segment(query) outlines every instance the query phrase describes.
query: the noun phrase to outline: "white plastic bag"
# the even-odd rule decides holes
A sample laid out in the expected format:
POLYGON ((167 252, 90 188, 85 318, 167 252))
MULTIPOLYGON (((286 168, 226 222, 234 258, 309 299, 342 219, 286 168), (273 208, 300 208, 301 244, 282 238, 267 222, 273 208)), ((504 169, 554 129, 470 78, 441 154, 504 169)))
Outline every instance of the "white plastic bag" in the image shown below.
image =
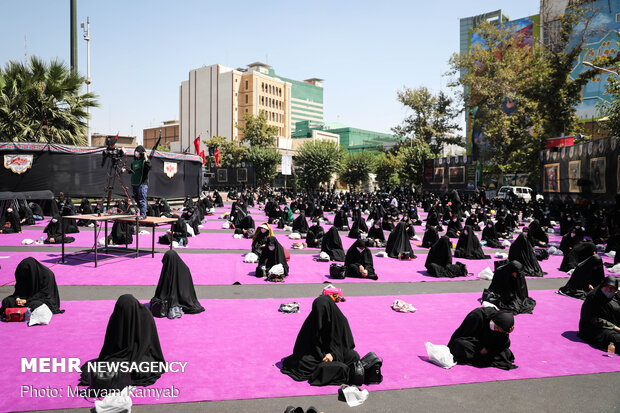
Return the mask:
POLYGON ((290 226, 286 226, 282 229, 285 231, 291 232, 292 231, 292 227, 290 226))
POLYGON ((105 396, 103 400, 98 400, 94 401, 96 413, 131 413, 132 401, 129 395, 130 386, 123 388, 120 394, 113 392, 105 396))
POLYGON ((139 233, 139 235, 148 235, 150 234, 148 230, 142 229, 141 229, 139 233))
POLYGON ((29 326, 38 325, 47 325, 51 320, 53 314, 49 308, 46 304, 42 304, 33 311, 32 311, 30 320, 28 324, 29 326))
POLYGON ((413 240, 417 241, 421 241, 421 239, 418 235, 414 235, 413 238, 413 240))
POLYGON ((289 234, 289 238, 292 239, 301 239, 301 235, 298 233, 294 232, 294 233, 289 234))
POLYGON ((511 245, 510 241, 506 240, 503 240, 501 243, 504 247, 509 248, 511 245))
POLYGON ((22 245, 30 245, 34 243, 34 240, 27 238, 22 240, 22 245))
POLYGON ((243 234, 233 234, 233 238, 238 239, 239 239, 243 238, 243 234))
POLYGON ((608 270, 609 272, 614 273, 620 273, 620 264, 616 264, 608 270))
POLYGON ((188 224, 186 224, 186 230, 187 232, 189 237, 194 237, 195 235, 195 233, 193 227, 188 224))
POLYGON ((493 271, 489 268, 491 267, 487 267, 484 269, 479 273, 478 274, 478 278, 484 279, 487 280, 492 280, 494 275, 493 271))
POLYGON ((230 229, 230 222, 226 221, 228 222, 224 222, 222 225, 222 228, 225 229, 230 229))
POLYGON ((256 253, 251 252, 247 254, 246 254, 244 258, 244 262, 249 263, 257 263, 259 258, 256 253))
POLYGON ((282 264, 277 264, 273 266, 272 266, 270 270, 269 269, 269 274, 274 275, 284 275, 284 269, 282 264))
POLYGON ((392 305, 392 309, 398 312, 408 313, 412 313, 418 310, 411 304, 401 300, 397 299, 396 299, 392 305))
POLYGON ((483 301, 482 300, 481 305, 483 308, 490 307, 494 308, 499 311, 501 310, 495 305, 487 301, 483 301))
POLYGON ((364 401, 368 398, 369 394, 368 390, 364 389, 365 390, 361 390, 356 386, 349 386, 341 390, 349 407, 355 407, 360 405, 364 403, 364 401))
POLYGON ((378 257, 386 257, 388 256, 386 252, 384 251, 379 251, 381 252, 377 252, 376 255, 378 257))
POLYGON ((298 249, 300 250, 305 248, 304 243, 302 242, 296 242, 292 244, 292 248, 294 249, 298 249))
POLYGON ((435 345, 429 342, 425 342, 427 352, 429 359, 429 361, 437 365, 446 369, 449 369, 456 365, 454 361, 453 356, 450 351, 448 347, 444 345, 435 345))
POLYGON ((610 251, 606 253, 607 256, 613 258, 615 258, 616 254, 616 251, 610 251))
POLYGON ((323 260, 330 260, 330 255, 323 251, 321 251, 319 255, 319 258, 323 260))
POLYGON ((557 248, 552 246, 548 249, 548 253, 551 255, 562 256, 563 254, 563 252, 557 248))
POLYGON ((497 258, 503 260, 508 258, 508 254, 506 253, 496 252, 495 254, 495 258, 497 258))

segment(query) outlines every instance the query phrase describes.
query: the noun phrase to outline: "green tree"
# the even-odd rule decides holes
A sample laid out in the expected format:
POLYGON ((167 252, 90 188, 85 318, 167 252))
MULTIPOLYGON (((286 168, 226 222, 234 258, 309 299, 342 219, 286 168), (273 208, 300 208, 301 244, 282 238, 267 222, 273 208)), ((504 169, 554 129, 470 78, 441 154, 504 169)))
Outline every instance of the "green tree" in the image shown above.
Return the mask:
POLYGON ((340 175, 341 181, 354 189, 361 185, 366 185, 369 181, 369 174, 374 172, 375 166, 375 157, 371 152, 363 151, 358 152, 348 152, 344 158, 343 166, 340 175))
POLYGON ((297 176, 301 186, 309 190, 318 188, 321 183, 329 183, 333 175, 339 172, 342 166, 343 154, 343 149, 336 144, 328 141, 306 141, 298 150, 295 160, 296 166, 298 167, 297 176))
POLYGON ((440 155, 445 145, 456 145, 463 146, 463 137, 458 135, 459 126, 457 118, 460 112, 454 105, 453 99, 441 92, 434 96, 426 87, 411 89, 406 87, 402 90, 397 92, 398 101, 411 111, 412 115, 408 116, 401 125, 391 129, 400 138, 406 140, 417 138, 423 140, 429 147, 431 151, 436 157, 440 155))
POLYGON ((281 155, 277 149, 258 146, 251 146, 247 151, 247 160, 252 163, 255 172, 257 183, 261 185, 269 183, 277 176, 277 166, 281 161, 281 155))
POLYGON ((606 119, 601 121, 604 128, 608 130, 613 137, 620 137, 620 79, 616 76, 611 75, 607 79, 607 93, 612 96, 612 100, 608 104, 607 102, 599 103, 598 107, 602 114, 606 119))
POLYGON ((220 150, 219 157, 221 167, 230 168, 237 168, 241 166, 241 162, 247 157, 247 148, 238 142, 229 141, 226 137, 218 136, 214 136, 210 139, 202 141, 208 147, 213 147, 220 150))
POLYGON ((10 60, 0 72, 0 141, 50 141, 63 144, 82 145, 87 143, 86 135, 87 131, 86 119, 88 118, 87 108, 98 106, 95 93, 80 93, 80 89, 85 82, 85 78, 69 70, 67 66, 56 60, 46 63, 33 55, 27 64, 10 60))
POLYGON ((377 156, 375 174, 376 172, 376 181, 380 188, 391 189, 400 185, 400 181, 399 172, 402 168, 403 162, 402 158, 398 154, 388 153, 382 153, 377 156))
POLYGON ((265 111, 261 111, 257 117, 247 113, 244 115, 245 125, 236 127, 243 133, 243 137, 242 141, 247 143, 251 146, 271 147, 275 147, 276 143, 276 137, 278 134, 278 127, 267 125, 267 119, 265 111))
POLYGON ((397 157, 398 156, 402 163, 398 173, 400 181, 409 185, 410 186, 417 186, 421 185, 423 180, 424 162, 425 159, 433 158, 433 155, 428 144, 420 139, 413 139, 411 146, 403 145, 399 148, 397 157))

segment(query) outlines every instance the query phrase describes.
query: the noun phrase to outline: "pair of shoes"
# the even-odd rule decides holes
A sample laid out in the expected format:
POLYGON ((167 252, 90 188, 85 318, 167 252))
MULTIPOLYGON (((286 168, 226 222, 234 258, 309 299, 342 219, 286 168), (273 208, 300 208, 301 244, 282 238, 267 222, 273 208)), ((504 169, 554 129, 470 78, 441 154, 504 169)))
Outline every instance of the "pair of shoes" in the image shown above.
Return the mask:
POLYGON ((167 317, 169 319, 181 318, 183 314, 182 308, 177 306, 174 306, 169 309, 167 317))
POLYGON ((284 413, 304 413, 304 411, 302 407, 300 407, 288 406, 285 411, 284 413))

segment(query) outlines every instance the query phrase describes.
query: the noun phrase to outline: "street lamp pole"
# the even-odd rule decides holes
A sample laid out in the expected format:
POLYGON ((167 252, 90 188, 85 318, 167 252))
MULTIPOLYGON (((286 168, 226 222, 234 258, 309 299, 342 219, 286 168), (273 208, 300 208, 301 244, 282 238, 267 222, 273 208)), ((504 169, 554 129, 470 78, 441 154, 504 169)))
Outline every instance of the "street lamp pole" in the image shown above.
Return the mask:
MULTIPOLYGON (((90 25, 89 18, 88 16, 85 30, 83 22, 81 26, 84 31, 83 37, 87 44, 87 75, 86 77, 87 93, 91 93, 90 61, 90 25)), ((87 105, 86 111, 87 109, 87 137, 88 145, 91 146, 92 142, 91 143, 90 122, 90 109, 87 105)))

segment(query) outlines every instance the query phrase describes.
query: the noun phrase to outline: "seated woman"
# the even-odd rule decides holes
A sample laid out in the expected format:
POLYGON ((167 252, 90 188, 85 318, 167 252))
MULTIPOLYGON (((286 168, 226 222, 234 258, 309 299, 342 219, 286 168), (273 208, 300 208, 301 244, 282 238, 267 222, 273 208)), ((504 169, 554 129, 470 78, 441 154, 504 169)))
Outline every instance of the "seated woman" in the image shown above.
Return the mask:
POLYGON ((580 227, 572 227, 567 233, 563 235, 559 248, 563 253, 564 256, 568 255, 573 248, 580 243, 583 242, 583 232, 580 227))
POLYGON ((31 256, 22 260, 18 265, 15 271, 15 285, 13 294, 6 297, 2 300, 2 305, 0 309, 0 319, 4 319, 6 315, 6 308, 28 307, 33 311, 40 306, 44 304, 50 309, 53 314, 63 313, 65 311, 60 309, 60 300, 57 286, 54 274, 49 268, 40 263, 31 256))
MULTIPOLYGON (((90 202, 87 198, 83 198, 78 209, 78 213, 83 215, 88 214, 93 214, 92 207, 90 203, 90 202)), ((90 220, 81 219, 77 220, 77 226, 88 226, 92 223, 93 224, 95 223, 91 220, 90 220)))
POLYGON ((252 242, 251 249, 253 253, 260 257, 262 251, 266 244, 268 238, 274 236, 273 230, 269 224, 265 223, 260 225, 252 238, 252 242))
POLYGON ((304 211, 301 211, 297 218, 294 219, 292 223, 292 231, 301 234, 307 234, 309 229, 308 222, 307 223, 306 215, 304 211))
POLYGON ((479 260, 480 259, 489 259, 490 255, 485 255, 482 249, 480 242, 474 232, 473 228, 470 226, 466 226, 459 237, 455 250, 454 256, 458 258, 473 259, 479 260))
POLYGON ((367 225, 361 214, 355 216, 350 230, 348 234, 348 238, 359 239, 363 233, 363 235, 367 235, 368 231, 367 225))
MULTIPOLYGON (((44 241, 44 244, 62 244, 62 231, 60 217, 58 216, 53 216, 50 221, 45 228, 43 232, 48 235, 44 241)), ((71 243, 75 241, 75 238, 69 237, 65 235, 64 243, 71 243)))
POLYGON ((19 233, 22 231, 21 226, 21 221, 18 212, 11 207, 8 207, 0 220, 0 233, 8 234, 13 233, 19 233))
POLYGON ((338 230, 349 230, 348 216, 347 215, 345 210, 341 209, 336 212, 334 219, 334 226, 338 230))
POLYGON ((443 236, 430 248, 425 264, 425 266, 430 275, 436 277, 448 277, 452 278, 457 277, 467 276, 467 270, 465 265, 461 263, 452 264, 452 257, 451 248, 452 244, 450 240, 447 236, 443 236))
POLYGON ((164 255, 162 259, 163 264, 155 294, 153 298, 167 301, 169 308, 180 307, 185 314, 196 314, 205 311, 201 304, 198 302, 191 273, 188 267, 179 256, 175 250, 168 250, 164 255))
POLYGON ((599 285, 605 278, 604 267, 601 257, 595 254, 586 259, 577 265, 565 286, 562 287, 557 291, 561 294, 584 300, 587 294, 599 285))
POLYGON ((185 220, 180 216, 176 216, 177 220, 172 226, 172 230, 167 231, 167 233, 159 237, 159 243, 166 245, 170 245, 170 243, 176 241, 181 246, 188 246, 188 239, 187 224, 185 220))
POLYGON ((369 246, 378 247, 384 247, 386 244, 386 242, 383 230, 381 227, 381 222, 378 220, 373 222, 373 225, 369 228, 367 238, 370 244, 369 246))
POLYGON ((595 244, 591 242, 581 242, 576 244, 573 248, 569 249, 568 252, 563 257, 561 265, 559 269, 562 271, 567 272, 575 268, 581 262, 582 262, 591 256, 597 255, 597 249, 595 244))
POLYGON ((499 267, 495 272, 489 288, 483 291, 482 300, 492 303, 501 310, 509 311, 515 314, 531 313, 536 304, 535 300, 529 297, 527 283, 525 277, 521 274, 522 266, 518 261, 511 261, 499 267))
POLYGON ((484 227, 482 234, 481 240, 486 242, 486 246, 490 248, 504 249, 505 248, 500 242, 495 227, 489 219, 484 227))
POLYGON ((426 248, 431 248, 432 246, 439 238, 437 231, 435 227, 427 225, 426 230, 423 237, 421 247, 426 248))
POLYGON ((471 311, 453 334, 448 345, 456 363, 470 365, 477 367, 494 367, 506 370, 518 368, 514 363, 514 355, 510 349, 510 342, 509 335, 514 329, 514 317, 512 313, 507 311, 499 311, 492 307, 480 307, 471 311))
POLYGON ((254 235, 255 231, 255 223, 251 215, 246 215, 235 228, 234 234, 242 234, 246 239, 250 238, 254 235))
POLYGON ((387 215, 383 217, 382 224, 382 229, 386 231, 392 231, 394 228, 394 219, 391 215, 387 215))
POLYGON ((20 224, 23 225, 35 225, 36 221, 35 223, 34 215, 32 210, 27 203, 25 203, 19 207, 20 224))
POLYGON ((498 217, 496 222, 495 225, 495 229, 497 234, 499 238, 507 239, 511 238, 511 231, 507 225, 506 226, 505 218, 503 217, 498 217))
POLYGON ((543 277, 545 273, 542 270, 535 255, 535 253, 525 233, 521 233, 515 240, 510 247, 508 257, 508 261, 518 261, 523 267, 522 272, 524 276, 539 277, 543 277))
POLYGON ((266 241, 265 246, 262 250, 256 269, 255 276, 264 278, 269 276, 269 272, 274 265, 281 264, 284 271, 282 278, 287 277, 288 275, 289 267, 287 261, 286 255, 282 246, 278 241, 275 236, 270 236, 266 241))
POLYGON ((409 238, 407 234, 407 224, 404 222, 399 222, 389 236, 386 246, 386 252, 389 257, 401 259, 405 255, 409 257, 408 259, 412 259, 416 258, 413 252, 409 238))
MULTIPOLYGON (((142 304, 131 294, 120 295, 109 319, 102 348, 97 359, 90 362, 165 363, 162 352, 156 325, 150 310, 142 304)), ((162 373, 153 371, 144 372, 136 371, 131 371, 127 380, 118 379, 122 382, 126 381, 135 386, 148 386, 154 384, 160 377, 162 373)), ((88 366, 88 362, 83 365, 79 385, 86 386, 90 385, 88 366)))
POLYGON ((306 243, 307 247, 312 248, 320 248, 321 246, 322 240, 325 233, 323 228, 318 221, 309 228, 306 237, 306 243))
POLYGON ((617 293, 619 285, 618 279, 610 275, 597 287, 588 293, 582 306, 579 324, 579 337, 596 348, 604 350, 608 347, 609 343, 613 343, 617 350, 620 340, 620 298, 617 293))
POLYGON ((67 203, 69 204, 65 204, 61 211, 61 215, 64 222, 65 230, 65 234, 79 233, 79 229, 77 225, 77 220, 74 218, 65 218, 63 217, 75 215, 75 212, 71 203, 67 203))
POLYGON ((548 236, 542 228, 539 221, 535 220, 530 223, 528 228, 528 232, 524 227, 524 232, 527 232, 530 243, 535 247, 541 247, 545 248, 549 246, 548 245, 549 240, 548 236))
POLYGON ((285 206, 282 210, 278 227, 291 226, 294 218, 293 212, 289 206, 285 206))
POLYGON ((359 278, 366 278, 374 280, 378 279, 374 269, 372 254, 367 245, 367 240, 358 239, 348 250, 344 261, 345 271, 345 276, 359 278))
POLYGON ((319 386, 344 384, 349 382, 349 372, 355 362, 361 359, 355 349, 355 345, 351 330, 347 319, 329 295, 321 295, 312 302, 312 310, 304 322, 298 334, 293 350, 293 354, 283 359, 281 372, 298 381, 309 381, 310 385, 319 386))
POLYGON ((35 221, 39 221, 44 219, 44 215, 43 210, 39 204, 35 202, 30 202, 29 205, 30 209, 32 210, 35 221))
POLYGON ((337 229, 334 225, 326 232, 323 238, 321 245, 321 252, 327 253, 332 261, 345 261, 345 255, 341 239, 337 229))
POLYGON ((455 216, 453 216, 448 223, 446 232, 445 236, 449 237, 450 238, 459 238, 460 235, 463 229, 462 225, 459 219, 455 216))

